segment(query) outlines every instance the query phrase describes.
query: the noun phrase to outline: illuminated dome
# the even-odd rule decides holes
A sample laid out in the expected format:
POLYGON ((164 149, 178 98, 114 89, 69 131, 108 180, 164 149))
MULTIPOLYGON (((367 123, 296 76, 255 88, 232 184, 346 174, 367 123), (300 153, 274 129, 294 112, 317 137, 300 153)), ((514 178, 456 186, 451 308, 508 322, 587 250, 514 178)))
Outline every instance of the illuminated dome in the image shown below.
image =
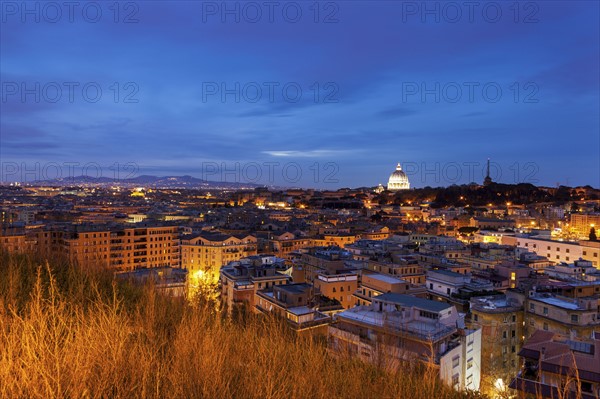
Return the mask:
POLYGON ((390 176, 387 187, 388 190, 391 191, 405 190, 410 188, 410 184, 407 176, 402 170, 400 163, 398 163, 396 169, 390 176))

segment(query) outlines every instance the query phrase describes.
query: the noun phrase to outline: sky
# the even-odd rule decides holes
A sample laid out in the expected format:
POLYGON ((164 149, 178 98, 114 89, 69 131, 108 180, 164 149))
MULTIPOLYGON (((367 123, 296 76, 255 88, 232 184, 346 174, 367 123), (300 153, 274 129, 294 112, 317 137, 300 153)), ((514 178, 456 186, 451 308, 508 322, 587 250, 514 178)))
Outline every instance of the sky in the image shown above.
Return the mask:
POLYGON ((488 157, 492 180, 509 184, 524 182, 540 185, 600 185, 600 1, 461 1, 196 1, 149 1, 43 2, 0 1, 0 181, 22 181, 83 175, 123 178, 145 175, 191 175, 203 179, 331 189, 385 184, 399 161, 414 187, 482 182, 488 157))

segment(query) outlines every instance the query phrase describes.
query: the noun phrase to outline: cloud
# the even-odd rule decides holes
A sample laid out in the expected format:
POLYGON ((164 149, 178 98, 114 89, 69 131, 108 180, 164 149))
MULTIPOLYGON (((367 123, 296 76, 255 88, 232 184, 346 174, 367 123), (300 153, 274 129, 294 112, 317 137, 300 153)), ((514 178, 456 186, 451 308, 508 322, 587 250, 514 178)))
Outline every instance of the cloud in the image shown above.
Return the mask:
POLYGON ((281 150, 277 151, 262 151, 262 153, 275 157, 305 158, 312 158, 323 157, 338 156, 347 155, 356 152, 351 150, 310 150, 306 151, 288 150, 281 150))

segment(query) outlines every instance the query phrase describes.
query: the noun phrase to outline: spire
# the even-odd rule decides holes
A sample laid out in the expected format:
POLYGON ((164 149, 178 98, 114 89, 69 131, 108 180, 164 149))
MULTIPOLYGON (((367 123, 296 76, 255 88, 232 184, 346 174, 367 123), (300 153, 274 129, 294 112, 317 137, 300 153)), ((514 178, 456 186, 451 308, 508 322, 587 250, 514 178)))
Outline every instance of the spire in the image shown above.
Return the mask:
POLYGON ((490 176, 490 160, 488 157, 487 163, 487 167, 486 176, 483 182, 483 185, 486 186, 492 183, 492 180, 490 176))
POLYGON ((401 165, 402 164, 398 163, 396 169, 397 170, 402 170, 401 165))

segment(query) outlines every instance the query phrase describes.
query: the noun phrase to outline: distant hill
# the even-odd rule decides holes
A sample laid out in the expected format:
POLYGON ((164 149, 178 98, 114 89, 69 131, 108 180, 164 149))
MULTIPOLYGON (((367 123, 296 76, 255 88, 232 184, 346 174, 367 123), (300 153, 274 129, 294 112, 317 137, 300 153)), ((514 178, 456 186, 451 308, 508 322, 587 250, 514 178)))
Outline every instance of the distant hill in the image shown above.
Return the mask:
POLYGON ((210 181, 197 178, 188 175, 180 176, 163 176, 141 175, 133 178, 117 179, 106 177, 79 176, 73 177, 52 179, 48 180, 40 180, 25 184, 31 186, 99 186, 146 187, 168 189, 166 188, 177 189, 250 189, 263 186, 264 185, 239 182, 228 182, 210 181))

